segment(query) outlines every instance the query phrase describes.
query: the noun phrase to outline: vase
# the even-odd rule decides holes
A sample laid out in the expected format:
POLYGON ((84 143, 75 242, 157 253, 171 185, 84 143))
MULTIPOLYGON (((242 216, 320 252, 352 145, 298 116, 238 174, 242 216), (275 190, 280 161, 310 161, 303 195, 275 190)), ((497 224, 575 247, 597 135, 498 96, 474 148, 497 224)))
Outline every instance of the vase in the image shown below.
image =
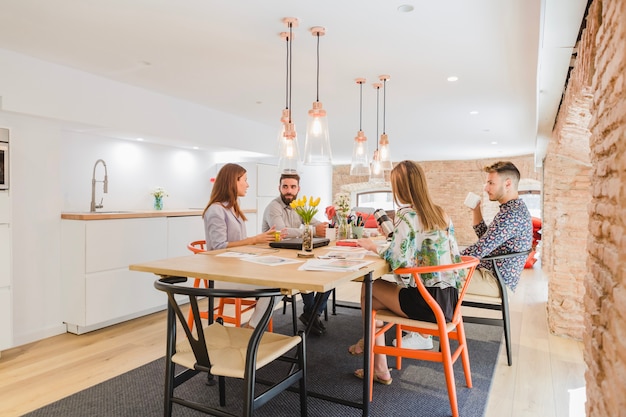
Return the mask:
POLYGON ((302 250, 307 252, 311 252, 313 249, 313 239, 315 230, 313 226, 309 224, 304 224, 304 229, 302 237, 302 250))
POLYGON ((344 219, 345 220, 340 220, 337 225, 337 240, 349 239, 352 238, 351 225, 344 219))
POLYGON ((155 196, 154 199, 154 209, 157 210, 162 210, 163 208, 163 197, 161 196, 155 196))

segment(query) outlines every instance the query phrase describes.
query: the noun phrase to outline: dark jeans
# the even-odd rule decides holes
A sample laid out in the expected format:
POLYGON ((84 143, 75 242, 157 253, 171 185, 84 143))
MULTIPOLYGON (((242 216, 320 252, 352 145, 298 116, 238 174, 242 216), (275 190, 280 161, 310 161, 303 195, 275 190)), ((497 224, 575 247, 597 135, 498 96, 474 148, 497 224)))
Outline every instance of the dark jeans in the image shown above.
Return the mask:
MULTIPOLYGON (((301 293, 302 298, 304 306, 304 313, 308 315, 313 308, 315 301, 315 297, 316 293, 310 292, 312 293, 301 293)), ((318 317, 323 311, 326 307, 327 301, 332 291, 329 291, 321 294, 322 301, 317 312, 318 317)))

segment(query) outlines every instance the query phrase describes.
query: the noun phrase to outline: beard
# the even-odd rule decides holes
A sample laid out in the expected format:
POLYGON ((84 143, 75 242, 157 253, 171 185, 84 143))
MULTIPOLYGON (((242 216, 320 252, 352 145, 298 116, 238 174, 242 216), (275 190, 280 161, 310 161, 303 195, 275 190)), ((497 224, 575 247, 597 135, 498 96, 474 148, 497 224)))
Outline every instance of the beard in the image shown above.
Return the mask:
POLYGON ((284 204, 288 205, 294 200, 297 198, 297 195, 286 194, 288 195, 281 194, 281 200, 282 200, 284 204))

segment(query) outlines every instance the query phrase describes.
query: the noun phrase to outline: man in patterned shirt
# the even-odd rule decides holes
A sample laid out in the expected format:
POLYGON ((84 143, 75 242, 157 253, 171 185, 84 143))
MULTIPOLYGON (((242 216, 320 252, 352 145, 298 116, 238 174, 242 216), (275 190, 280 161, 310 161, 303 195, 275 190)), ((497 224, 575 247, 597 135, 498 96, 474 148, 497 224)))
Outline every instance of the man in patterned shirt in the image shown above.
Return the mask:
MULTIPOLYGON (((514 164, 508 161, 500 161, 484 168, 487 173, 487 180, 484 190, 488 195, 490 201, 499 201, 500 209, 491 223, 487 227, 482 215, 480 203, 473 209, 473 227, 479 239, 476 243, 462 251, 462 255, 474 256, 480 258, 524 251, 531 249, 533 231, 531 216, 524 202, 519 198, 518 189, 520 173, 514 164)), ((483 260, 475 271, 467 293, 496 297, 500 297, 492 262, 483 260)), ((520 256, 503 259, 497 263, 506 285, 514 292, 525 264, 527 256, 520 256)))

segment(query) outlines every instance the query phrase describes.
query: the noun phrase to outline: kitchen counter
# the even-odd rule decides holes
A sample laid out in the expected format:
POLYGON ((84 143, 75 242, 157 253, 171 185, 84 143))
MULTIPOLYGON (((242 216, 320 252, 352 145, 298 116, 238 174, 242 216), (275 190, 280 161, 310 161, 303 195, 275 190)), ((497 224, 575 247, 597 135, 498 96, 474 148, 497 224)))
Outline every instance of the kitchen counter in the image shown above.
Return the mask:
MULTIPOLYGON (((61 213, 61 218, 68 220, 98 220, 119 219, 142 218, 165 217, 173 217, 198 216, 202 215, 203 209, 197 208, 193 208, 191 209, 165 210, 150 210, 142 211, 138 210, 134 211, 112 211, 88 212, 66 213, 61 213)), ((243 213, 256 213, 256 209, 244 209, 243 213)))
POLYGON ((130 211, 112 211, 90 212, 66 213, 61 214, 61 219, 72 220, 98 220, 119 219, 142 218, 165 217, 197 216, 201 215, 203 210, 199 209, 180 209, 178 210, 162 210, 130 211))

